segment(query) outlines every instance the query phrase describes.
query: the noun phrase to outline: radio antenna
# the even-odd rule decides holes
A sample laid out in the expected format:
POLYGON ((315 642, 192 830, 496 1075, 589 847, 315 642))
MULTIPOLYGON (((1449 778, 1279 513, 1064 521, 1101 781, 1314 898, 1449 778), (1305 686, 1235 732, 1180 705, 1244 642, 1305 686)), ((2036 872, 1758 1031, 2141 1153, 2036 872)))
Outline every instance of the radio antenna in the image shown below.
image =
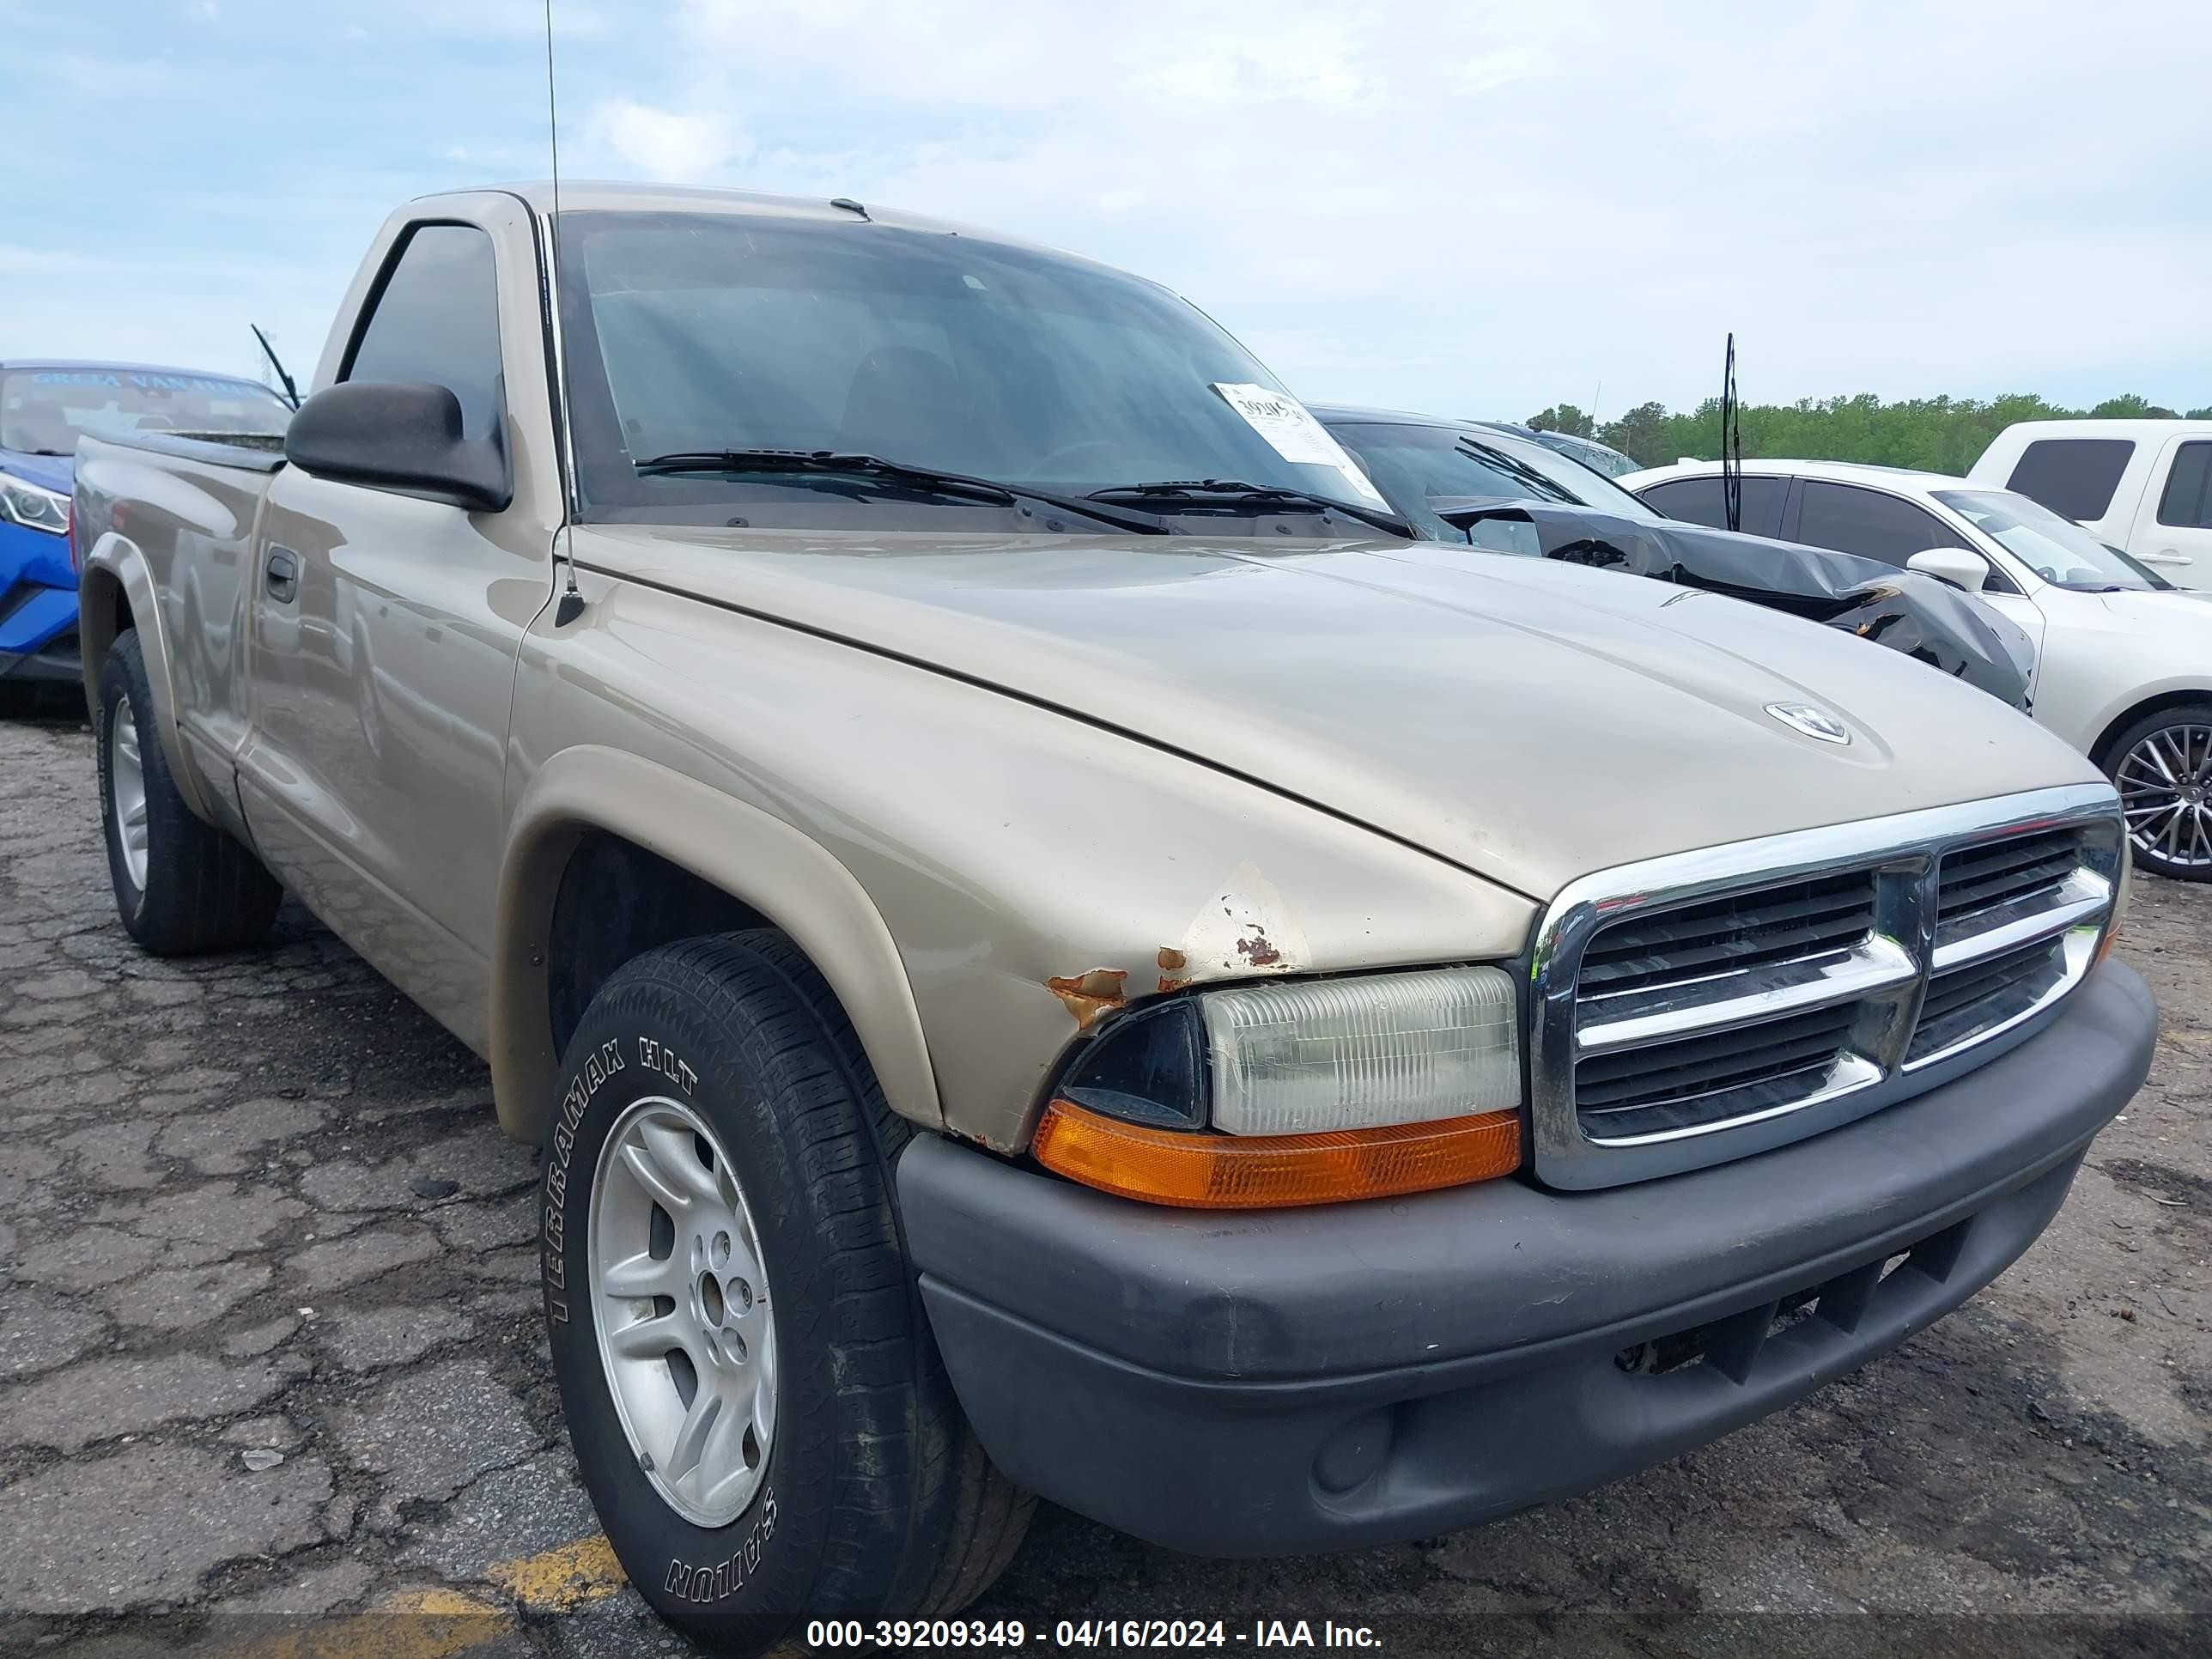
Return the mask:
POLYGON ((1741 529, 1741 408, 1736 389, 1735 352, 1732 331, 1727 336, 1721 409, 1721 458, 1725 527, 1733 533, 1741 529))
POLYGON ((561 213, 552 0, 544 0, 552 205, 548 227, 548 272, 544 295, 552 333, 556 401, 559 414, 564 478, 562 521, 556 532, 556 561, 565 570, 565 584, 556 607, 555 626, 564 627, 580 617, 586 604, 577 584, 573 547, 573 521, 575 515, 575 475, 568 393, 558 312, 559 229, 561 213))

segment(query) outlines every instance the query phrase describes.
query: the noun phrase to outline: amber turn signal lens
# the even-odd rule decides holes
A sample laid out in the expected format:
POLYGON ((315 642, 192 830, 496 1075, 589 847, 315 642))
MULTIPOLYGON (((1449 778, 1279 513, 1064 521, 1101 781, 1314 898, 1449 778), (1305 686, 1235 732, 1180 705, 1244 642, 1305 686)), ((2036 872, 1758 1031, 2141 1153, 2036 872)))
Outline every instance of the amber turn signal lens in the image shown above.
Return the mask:
POLYGON ((1121 1121, 1056 1099, 1048 1105, 1031 1148, 1038 1163, 1071 1179, 1133 1200, 1181 1207, 1235 1209, 1304 1206, 1396 1195, 1467 1183, 1512 1173, 1522 1163, 1518 1113, 1499 1111, 1451 1119, 1358 1130, 1261 1137, 1163 1130, 1121 1121))
POLYGON ((2100 966, 2113 949, 2124 922, 2130 902, 2133 871, 2132 846, 2127 838, 2122 837, 2120 866, 2109 921, 2094 957, 2092 969, 2100 966))

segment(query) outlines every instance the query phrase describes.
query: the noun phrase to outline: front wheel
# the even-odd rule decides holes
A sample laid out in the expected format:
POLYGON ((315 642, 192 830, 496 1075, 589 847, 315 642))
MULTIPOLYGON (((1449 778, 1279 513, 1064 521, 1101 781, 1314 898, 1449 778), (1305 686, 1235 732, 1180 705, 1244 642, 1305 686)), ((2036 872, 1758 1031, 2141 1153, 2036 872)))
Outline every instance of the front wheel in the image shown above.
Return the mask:
POLYGON ((686 941, 640 956, 608 979, 570 1040, 546 1152, 542 1214, 549 1338, 565 1416, 586 1488, 628 1577, 665 1617, 717 1652, 762 1653, 804 1618, 948 1615, 983 1591, 1012 1557, 1034 1504, 992 1468, 960 1413, 928 1331, 897 1223, 890 1163, 912 1131, 889 1110, 842 1011, 808 962, 779 933, 759 932, 686 941))
POLYGON ((2120 793, 2135 861, 2143 871, 2182 880, 2212 881, 2212 702, 2197 700, 2146 715, 2122 733, 2111 748, 2109 771, 2120 793))

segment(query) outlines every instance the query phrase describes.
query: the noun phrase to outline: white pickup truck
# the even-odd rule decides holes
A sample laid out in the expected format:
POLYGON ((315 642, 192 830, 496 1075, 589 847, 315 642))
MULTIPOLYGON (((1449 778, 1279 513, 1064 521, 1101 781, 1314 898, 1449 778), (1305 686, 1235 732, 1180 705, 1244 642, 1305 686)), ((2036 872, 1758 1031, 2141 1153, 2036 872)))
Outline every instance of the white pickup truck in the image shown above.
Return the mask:
POLYGON ((1970 483, 2016 490, 2091 531, 2099 539, 2124 551, 2179 587, 2212 591, 2212 420, 2083 420, 2017 422, 1999 434, 1967 474, 1970 483))

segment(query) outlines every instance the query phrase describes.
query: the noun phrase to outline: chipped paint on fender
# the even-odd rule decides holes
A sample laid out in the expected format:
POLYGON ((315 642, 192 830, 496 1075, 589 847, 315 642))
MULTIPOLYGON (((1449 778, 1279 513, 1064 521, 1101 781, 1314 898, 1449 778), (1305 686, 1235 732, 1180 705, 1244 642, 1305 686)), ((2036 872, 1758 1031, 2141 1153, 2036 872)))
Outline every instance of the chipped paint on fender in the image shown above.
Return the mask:
POLYGON ((1180 974, 1162 975, 1160 988, 1164 992, 1202 981, 1299 972, 1310 965, 1310 950, 1304 935, 1282 896, 1250 861, 1241 862, 1199 908, 1179 949, 1170 947, 1160 953, 1164 969, 1170 954, 1179 957, 1180 974))

